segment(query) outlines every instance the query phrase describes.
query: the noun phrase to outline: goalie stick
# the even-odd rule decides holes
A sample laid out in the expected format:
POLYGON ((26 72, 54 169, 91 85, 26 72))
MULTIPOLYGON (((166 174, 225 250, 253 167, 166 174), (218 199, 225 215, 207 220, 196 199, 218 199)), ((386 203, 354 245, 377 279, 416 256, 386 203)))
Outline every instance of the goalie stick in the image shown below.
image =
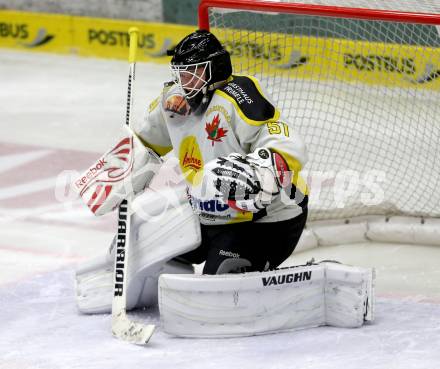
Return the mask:
MULTIPOLYGON (((128 259, 130 243, 130 220, 129 201, 125 198, 119 206, 118 215, 118 225, 115 257, 114 280, 114 291, 112 305, 112 332, 113 336, 132 343, 139 344, 146 344, 154 332, 155 326, 132 321, 128 317, 126 311, 126 294, 128 270, 128 259)), ((135 77, 136 54, 138 39, 138 29, 133 27, 129 29, 129 60, 130 66, 129 71, 126 116, 126 125, 130 126, 132 101, 132 85, 135 77)))

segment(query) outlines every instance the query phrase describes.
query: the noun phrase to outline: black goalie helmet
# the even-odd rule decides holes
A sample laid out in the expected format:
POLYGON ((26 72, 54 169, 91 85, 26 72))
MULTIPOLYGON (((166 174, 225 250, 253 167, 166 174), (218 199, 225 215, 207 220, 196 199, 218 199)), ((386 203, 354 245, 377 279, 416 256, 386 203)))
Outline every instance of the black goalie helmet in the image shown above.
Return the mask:
POLYGON ((207 95, 210 86, 218 82, 226 80, 232 73, 232 67, 229 53, 223 47, 217 38, 211 32, 204 30, 198 30, 184 38, 174 49, 168 51, 168 55, 172 55, 171 64, 171 68, 174 78, 183 90, 188 101, 193 109, 202 102, 203 97, 207 95))

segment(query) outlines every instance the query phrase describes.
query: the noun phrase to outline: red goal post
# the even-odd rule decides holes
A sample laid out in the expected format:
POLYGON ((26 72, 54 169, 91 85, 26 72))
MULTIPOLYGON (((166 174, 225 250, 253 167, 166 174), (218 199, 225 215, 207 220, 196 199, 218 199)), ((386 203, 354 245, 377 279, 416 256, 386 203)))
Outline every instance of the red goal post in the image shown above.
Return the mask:
POLYGON ((388 21, 440 25, 440 14, 430 13, 398 11, 347 7, 337 6, 330 6, 287 2, 265 1, 243 0, 201 0, 198 13, 199 27, 201 29, 210 30, 209 17, 209 8, 229 9, 246 10, 268 12, 286 13, 322 16, 336 16, 341 18, 364 19, 374 19, 388 21))

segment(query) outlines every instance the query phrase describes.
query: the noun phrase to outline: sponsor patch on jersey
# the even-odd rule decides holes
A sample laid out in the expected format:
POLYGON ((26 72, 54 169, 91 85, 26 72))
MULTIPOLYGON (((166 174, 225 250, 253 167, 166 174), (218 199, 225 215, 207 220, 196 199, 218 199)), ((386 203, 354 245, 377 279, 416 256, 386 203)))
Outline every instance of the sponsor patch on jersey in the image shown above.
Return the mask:
POLYGON ((202 178, 203 160, 199 145, 195 136, 186 136, 181 142, 179 150, 179 163, 183 174, 185 178, 188 182, 194 186, 200 184, 202 178), (199 176, 197 174, 200 172, 199 176))
POLYGON ((229 125, 231 124, 231 116, 230 114, 224 106, 220 105, 215 105, 206 110, 205 117, 208 118, 211 114, 215 112, 220 113, 229 125))
POLYGON ((216 199, 206 200, 201 200, 193 196, 191 196, 190 201, 191 205, 196 213, 201 213, 205 212, 212 213, 222 213, 228 210, 229 210, 229 206, 216 199))
POLYGON ((216 114, 210 123, 208 122, 206 123, 205 130, 208 134, 207 139, 211 141, 213 147, 215 142, 223 142, 221 138, 226 137, 227 130, 219 126, 221 122, 219 114, 216 114))
MULTIPOLYGON (((182 116, 186 116, 190 114, 191 113, 191 109, 187 101, 183 96, 179 95, 171 95, 166 99, 164 108, 165 110, 182 116)), ((171 119, 173 116, 173 114, 171 114, 171 119)))
POLYGON ((279 112, 275 108, 263 95, 258 85, 258 82, 247 76, 238 76, 234 75, 232 80, 219 90, 220 95, 226 96, 229 100, 233 102, 242 113, 242 114, 246 121, 261 123, 279 116, 279 112))

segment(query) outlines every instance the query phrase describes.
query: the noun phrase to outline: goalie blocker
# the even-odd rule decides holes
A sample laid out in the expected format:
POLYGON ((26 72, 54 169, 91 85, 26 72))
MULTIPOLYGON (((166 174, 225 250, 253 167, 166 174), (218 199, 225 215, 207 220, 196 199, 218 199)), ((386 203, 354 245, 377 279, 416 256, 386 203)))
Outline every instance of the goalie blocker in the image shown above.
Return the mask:
POLYGON ((374 321, 374 282, 375 274, 373 269, 349 266, 331 262, 323 262, 318 264, 280 269, 275 271, 222 275, 180 275, 162 274, 159 279, 159 307, 164 331, 170 334, 186 337, 226 337, 254 335, 327 325, 338 327, 353 328, 362 326, 366 321, 374 321))
POLYGON ((99 216, 107 213, 113 210, 125 199, 131 196, 139 193, 147 187, 156 173, 158 172, 162 164, 161 158, 152 150, 144 146, 137 136, 126 125, 124 135, 111 150, 108 151, 100 158, 76 180, 74 182, 74 189, 81 197, 84 202, 95 215, 99 216))

